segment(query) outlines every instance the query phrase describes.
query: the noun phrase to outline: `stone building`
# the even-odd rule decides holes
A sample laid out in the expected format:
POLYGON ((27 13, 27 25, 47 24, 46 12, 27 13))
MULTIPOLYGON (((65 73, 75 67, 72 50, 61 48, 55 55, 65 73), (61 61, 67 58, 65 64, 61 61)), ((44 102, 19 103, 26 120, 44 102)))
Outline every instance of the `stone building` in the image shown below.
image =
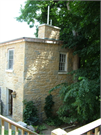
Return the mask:
MULTIPOLYGON (((38 38, 31 38, 25 37, 5 42, 1 43, 0 44, 0 88, 1 98, 3 105, 3 115, 7 116, 8 115, 12 116, 13 120, 19 121, 23 120, 23 102, 25 99, 29 101, 30 100, 34 101, 37 105, 39 112, 43 112, 43 116, 45 116, 43 108, 44 106, 46 96, 49 94, 49 90, 55 86, 59 84, 64 82, 68 82, 72 81, 72 77, 66 74, 74 68, 75 70, 75 63, 76 59, 77 58, 72 55, 72 51, 67 48, 61 48, 63 44, 59 39, 59 34, 60 28, 44 24, 44 25, 39 26, 38 38), (11 96, 14 95, 15 97, 11 96), (15 96, 14 94, 15 91, 15 96)), ((56 110, 59 106, 58 95, 57 97, 58 91, 52 93, 55 103, 54 109, 55 108, 56 110)))

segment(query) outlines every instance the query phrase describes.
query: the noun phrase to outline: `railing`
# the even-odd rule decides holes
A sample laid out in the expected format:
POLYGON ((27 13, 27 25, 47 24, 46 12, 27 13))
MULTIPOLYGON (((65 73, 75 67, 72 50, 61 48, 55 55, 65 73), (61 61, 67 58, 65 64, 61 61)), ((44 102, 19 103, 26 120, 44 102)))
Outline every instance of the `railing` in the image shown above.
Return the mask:
POLYGON ((15 128, 15 135, 18 135, 19 133, 19 128, 21 131, 21 135, 25 135, 25 131, 27 135, 39 135, 36 133, 31 131, 24 127, 9 119, 1 115, 0 114, 1 124, 1 135, 6 135, 4 134, 5 126, 5 122, 9 123, 8 124, 8 135, 12 135, 12 124, 15 128))
POLYGON ((74 130, 67 133, 67 132, 59 128, 52 131, 51 134, 52 135, 92 135, 92 134, 96 135, 100 135, 100 130, 101 122, 101 118, 97 120, 88 124, 83 126, 79 128, 74 130), (94 130, 94 134, 93 132, 94 130))

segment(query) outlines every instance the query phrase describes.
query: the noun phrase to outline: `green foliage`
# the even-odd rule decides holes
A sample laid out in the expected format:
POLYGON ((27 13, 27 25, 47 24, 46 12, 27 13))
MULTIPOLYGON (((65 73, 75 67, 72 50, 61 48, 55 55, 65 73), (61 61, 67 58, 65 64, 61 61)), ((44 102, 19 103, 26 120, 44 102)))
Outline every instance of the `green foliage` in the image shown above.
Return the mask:
POLYGON ((48 95, 45 99, 45 106, 44 107, 45 113, 47 117, 47 118, 51 118, 53 116, 53 112, 52 108, 54 104, 51 93, 50 95, 48 95))
POLYGON ((41 125, 39 125, 38 128, 40 131, 45 130, 48 128, 43 124, 41 125))
MULTIPOLYGON (((63 125, 63 121, 59 119, 59 117, 58 116, 54 116, 53 113, 53 109, 52 108, 54 104, 51 93, 50 95, 48 95, 45 99, 45 104, 44 109, 47 117, 46 122, 48 125, 53 126, 60 126, 62 123, 63 125)), ((59 87, 58 85, 57 88, 59 87)))
MULTIPOLYGON (((99 109, 100 105, 99 98, 99 93, 97 91, 98 87, 99 89, 99 84, 96 83, 96 81, 88 80, 87 78, 83 77, 81 77, 77 83, 69 85, 60 85, 60 90, 59 95, 61 98, 63 102, 63 106, 60 107, 57 113, 58 113, 59 118, 64 121, 64 122, 69 124, 72 123, 77 122, 75 121, 82 123, 80 124, 84 124, 92 121, 100 117, 99 114, 99 109)), ((53 90, 52 88, 51 92, 53 90)), ((56 86, 54 89, 55 90, 56 86)))
POLYGON ((41 135, 44 135, 40 132, 42 132, 42 130, 46 130, 47 128, 44 124, 40 124, 42 125, 32 126, 35 128, 35 132, 36 132, 41 135))
POLYGON ((51 126, 59 126, 63 124, 64 122, 57 116, 53 116, 55 117, 49 118, 51 117, 47 118, 46 123, 51 126))
POLYGON ((33 125, 37 125, 39 121, 39 119, 37 115, 37 109, 33 102, 34 101, 28 101, 28 103, 25 99, 23 102, 25 106, 25 107, 23 111, 23 115, 24 121, 25 122, 28 124, 33 125))
POLYGON ((21 4, 20 11, 21 15, 18 17, 16 17, 16 20, 21 22, 23 21, 27 22, 27 23, 30 27, 31 29, 34 25, 36 20, 39 22, 41 23, 39 24, 46 23, 47 21, 47 12, 48 6, 49 4, 51 8, 50 15, 50 19, 52 19, 53 23, 56 21, 56 16, 54 15, 53 17, 53 12, 56 12, 57 10, 56 5, 54 8, 54 2, 52 1, 40 1, 32 0, 34 1, 27 0, 25 3, 25 4, 24 8, 21 4))

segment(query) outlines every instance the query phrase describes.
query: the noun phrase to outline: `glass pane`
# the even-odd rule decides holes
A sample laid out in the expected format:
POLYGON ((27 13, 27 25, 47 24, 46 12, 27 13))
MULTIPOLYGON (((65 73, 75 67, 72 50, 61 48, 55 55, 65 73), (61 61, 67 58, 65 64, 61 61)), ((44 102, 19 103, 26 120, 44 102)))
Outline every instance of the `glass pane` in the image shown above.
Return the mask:
POLYGON ((9 53, 9 59, 13 59, 13 50, 10 50, 9 53))
POLYGON ((66 54, 60 54, 59 65, 59 71, 65 71, 66 58, 66 54))
POLYGON ((13 69, 13 60, 9 60, 9 69, 13 69))
POLYGON ((65 56, 67 55, 63 55, 63 62, 65 62, 65 56))
POLYGON ((66 70, 65 69, 65 64, 63 62, 62 67, 62 71, 66 70))
POLYGON ((61 62, 63 62, 63 55, 61 55, 61 62))
POLYGON ((14 57, 9 55, 9 59, 11 59, 12 61, 13 58, 14 57))

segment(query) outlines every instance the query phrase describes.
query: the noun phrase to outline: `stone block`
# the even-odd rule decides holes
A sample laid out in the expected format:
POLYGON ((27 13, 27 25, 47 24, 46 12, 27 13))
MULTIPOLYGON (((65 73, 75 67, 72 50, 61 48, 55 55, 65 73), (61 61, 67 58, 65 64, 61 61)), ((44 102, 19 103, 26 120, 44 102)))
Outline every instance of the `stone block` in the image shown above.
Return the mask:
POLYGON ((26 128, 27 126, 27 124, 21 121, 18 121, 17 123, 22 126, 26 128))
POLYGON ((35 129, 32 125, 28 125, 27 128, 32 131, 35 131, 35 129))

